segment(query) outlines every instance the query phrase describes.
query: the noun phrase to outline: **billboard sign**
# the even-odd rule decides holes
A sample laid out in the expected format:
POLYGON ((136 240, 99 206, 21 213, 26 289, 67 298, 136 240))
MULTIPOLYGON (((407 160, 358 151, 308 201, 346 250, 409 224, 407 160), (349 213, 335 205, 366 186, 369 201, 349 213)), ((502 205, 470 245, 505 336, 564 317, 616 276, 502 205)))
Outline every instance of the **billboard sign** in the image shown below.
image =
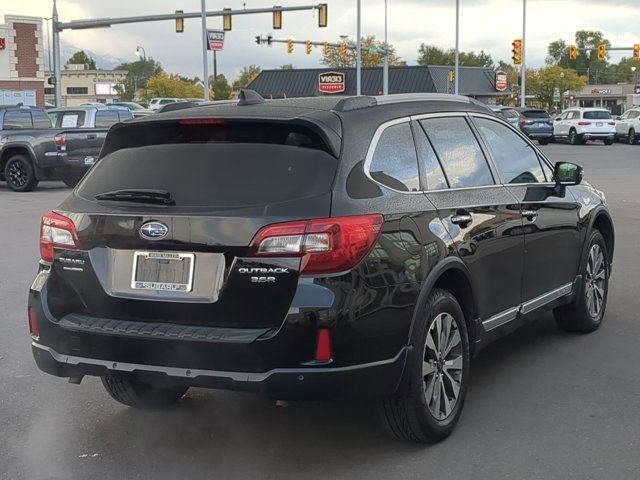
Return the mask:
POLYGON ((338 72, 328 72, 319 74, 318 90, 322 93, 332 94, 341 93, 345 92, 345 74, 338 72))
POLYGON ((497 91, 503 92, 507 90, 508 86, 507 76, 506 72, 502 71, 497 71, 495 74, 495 87, 497 91))
POLYGON ((225 32, 221 30, 207 30, 208 50, 215 51, 222 51, 224 46, 225 32))

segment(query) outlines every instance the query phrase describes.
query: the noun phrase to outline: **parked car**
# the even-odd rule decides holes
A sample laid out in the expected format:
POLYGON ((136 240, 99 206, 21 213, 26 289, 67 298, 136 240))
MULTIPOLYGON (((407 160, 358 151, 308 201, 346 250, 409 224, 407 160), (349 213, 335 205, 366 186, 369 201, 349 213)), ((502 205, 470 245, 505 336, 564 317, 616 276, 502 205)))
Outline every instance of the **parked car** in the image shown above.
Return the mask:
POLYGON ((503 118, 511 125, 515 128, 519 128, 518 122, 520 118, 520 114, 515 108, 511 107, 496 105, 492 105, 488 107, 495 113, 503 118))
POLYGON ((615 122, 608 111, 603 108, 572 108, 566 110, 556 118, 553 124, 553 134, 555 139, 566 139, 573 145, 581 145, 590 140, 599 140, 603 141, 605 145, 613 145, 616 129, 615 122))
POLYGON ((636 144, 640 141, 640 108, 633 108, 628 110, 621 116, 616 117, 615 121, 616 135, 616 139, 620 141, 625 141, 631 145, 636 144))
POLYGON ((110 132, 97 163, 71 195, 41 221, 39 270, 29 292, 28 314, 34 358, 42 371, 79 383, 85 375, 99 376, 111 397, 132 407, 162 407, 178 402, 190 386, 263 391, 277 400, 347 396, 378 398, 387 429, 399 438, 419 442, 440 440, 450 434, 460 416, 471 377, 470 361, 482 347, 526 322, 534 312, 552 308, 561 329, 588 333, 599 328, 604 318, 614 245, 613 224, 602 193, 582 180, 582 168, 566 161, 553 164, 528 139, 479 103, 462 96, 419 94, 264 101, 256 92, 242 91, 238 105, 223 104, 179 110, 117 125, 110 132))
POLYGON ((146 116, 155 112, 150 109, 145 108, 139 104, 135 102, 126 102, 113 102, 112 105, 126 108, 131 111, 134 118, 146 116))
POLYGON ((551 140, 553 136, 553 125, 550 116, 547 111, 543 109, 525 108, 518 108, 517 110, 519 114, 518 126, 522 132, 530 138, 537 140, 540 145, 547 145, 551 140))
POLYGON ((95 162, 107 132, 113 124, 132 118, 131 113, 124 108, 99 106, 79 106, 45 110, 13 107, 0 108, 0 180, 6 181, 11 190, 22 192, 31 191, 43 180, 61 180, 68 186, 75 186, 82 176, 95 162))
POLYGON ((184 101, 186 101, 184 99, 172 98, 152 98, 149 103, 149 104, 148 108, 153 111, 155 111, 159 109, 163 106, 168 104, 173 103, 184 101))

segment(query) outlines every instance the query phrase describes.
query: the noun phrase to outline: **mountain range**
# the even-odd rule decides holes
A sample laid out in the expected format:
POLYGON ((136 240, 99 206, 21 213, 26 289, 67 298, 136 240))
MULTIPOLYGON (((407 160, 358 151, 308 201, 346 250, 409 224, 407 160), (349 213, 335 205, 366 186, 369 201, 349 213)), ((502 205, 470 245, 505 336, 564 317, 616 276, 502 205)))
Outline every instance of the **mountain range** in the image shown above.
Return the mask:
MULTIPOLYGON (((63 66, 74 53, 80 50, 84 50, 87 55, 95 60, 98 69, 112 69, 121 64, 129 62, 130 60, 119 58, 109 54, 100 54, 93 51, 72 45, 61 40, 61 62, 63 66)), ((49 63, 49 53, 47 49, 48 44, 45 44, 44 61, 45 70, 51 70, 49 63)), ((53 55, 51 50, 51 56, 53 55)))

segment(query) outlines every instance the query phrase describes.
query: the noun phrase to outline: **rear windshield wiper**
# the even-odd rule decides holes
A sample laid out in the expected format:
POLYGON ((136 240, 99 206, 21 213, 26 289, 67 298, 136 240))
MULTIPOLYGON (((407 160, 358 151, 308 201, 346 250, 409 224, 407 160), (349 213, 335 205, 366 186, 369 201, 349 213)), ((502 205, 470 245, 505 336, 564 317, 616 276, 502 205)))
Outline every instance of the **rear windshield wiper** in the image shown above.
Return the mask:
POLYGON ((169 192, 164 190, 138 189, 125 189, 106 192, 95 195, 95 200, 123 201, 145 203, 165 205, 168 206, 175 205, 175 201, 169 192))

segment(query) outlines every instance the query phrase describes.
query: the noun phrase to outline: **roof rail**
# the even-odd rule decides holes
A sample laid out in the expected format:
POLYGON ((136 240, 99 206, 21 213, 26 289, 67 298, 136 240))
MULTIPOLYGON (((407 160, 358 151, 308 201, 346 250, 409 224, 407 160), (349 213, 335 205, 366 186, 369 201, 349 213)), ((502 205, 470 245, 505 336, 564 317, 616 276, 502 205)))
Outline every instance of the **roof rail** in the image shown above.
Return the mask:
POLYGON ((403 93, 401 94, 393 94, 384 96, 376 97, 378 105, 382 105, 415 101, 447 101, 456 102, 471 103, 469 97, 461 95, 437 93, 403 93))
POLYGON ((335 106, 333 109, 334 111, 343 112, 355 110, 364 108, 368 108, 377 105, 377 99, 373 97, 367 96, 355 96, 341 99, 335 106))
POLYGON ((250 89, 242 89, 239 95, 239 100, 237 104, 239 106, 253 105, 265 103, 265 99, 261 95, 255 91, 250 89))

